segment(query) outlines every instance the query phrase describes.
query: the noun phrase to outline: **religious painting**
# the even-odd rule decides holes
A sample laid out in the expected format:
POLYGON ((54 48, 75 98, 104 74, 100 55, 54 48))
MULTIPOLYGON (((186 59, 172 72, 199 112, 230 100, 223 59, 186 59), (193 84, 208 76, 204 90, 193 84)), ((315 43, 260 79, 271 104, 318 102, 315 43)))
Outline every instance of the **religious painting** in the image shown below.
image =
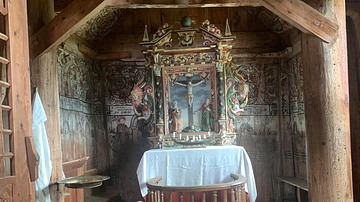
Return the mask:
POLYGON ((178 68, 164 68, 164 73, 165 99, 166 113, 167 133, 205 132, 214 131, 216 126, 214 122, 216 115, 216 101, 214 93, 215 80, 214 77, 214 69, 211 65, 206 67, 200 67, 192 68, 188 67, 178 68))

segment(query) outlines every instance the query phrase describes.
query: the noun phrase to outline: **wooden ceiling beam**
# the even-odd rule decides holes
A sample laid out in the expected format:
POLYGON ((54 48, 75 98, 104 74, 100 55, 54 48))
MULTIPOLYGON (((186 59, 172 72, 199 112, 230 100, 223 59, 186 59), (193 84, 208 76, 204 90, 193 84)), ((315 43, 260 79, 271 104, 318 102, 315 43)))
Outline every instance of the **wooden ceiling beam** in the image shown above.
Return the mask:
POLYGON ((301 31, 308 34, 313 34, 326 42, 330 42, 336 38, 339 27, 338 25, 327 18, 324 15, 307 4, 299 0, 286 1, 282 0, 260 0, 260 2, 263 6, 271 11, 286 21, 290 23, 301 31))
POLYGON ((100 54, 96 51, 82 44, 78 44, 78 48, 80 52, 96 60, 113 60, 120 59, 131 58, 132 56, 131 52, 129 51, 121 51, 116 53, 100 54))
POLYGON ((58 46, 64 41, 82 25, 87 22, 90 18, 94 16, 101 11, 104 7, 108 5, 111 0, 75 0, 47 24, 32 36, 31 36, 29 41, 30 47, 30 57, 34 58, 38 57, 52 48, 58 46))
MULTIPOLYGON (((281 39, 274 34, 270 32, 232 32, 232 36, 236 36, 235 42, 233 48, 235 50, 245 50, 241 52, 276 52, 285 48, 282 46, 281 39)), ((142 42, 143 34, 109 34, 100 41, 98 41, 93 45, 99 54, 103 54, 116 53, 124 51, 131 51, 133 57, 136 55, 135 52, 138 52, 141 56, 144 49, 140 44, 142 42)), ((176 41, 174 41, 174 45, 178 45, 176 41)), ((196 38, 196 41, 201 39, 200 38, 196 38)), ((240 51, 236 53, 240 53, 240 51)))
POLYGON ((109 6, 112 6, 122 8, 184 8, 207 7, 232 7, 247 6, 251 6, 255 7, 260 6, 260 0, 130 0, 132 1, 126 0, 111 0, 109 6))

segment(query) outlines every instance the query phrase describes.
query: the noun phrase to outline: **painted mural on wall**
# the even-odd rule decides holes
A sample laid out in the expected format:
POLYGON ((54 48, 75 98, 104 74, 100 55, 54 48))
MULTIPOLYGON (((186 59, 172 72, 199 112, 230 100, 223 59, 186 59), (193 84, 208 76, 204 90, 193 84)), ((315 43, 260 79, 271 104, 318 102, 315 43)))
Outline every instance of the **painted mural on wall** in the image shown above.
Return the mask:
MULTIPOLYGON (((281 148, 282 162, 282 175, 287 176, 295 176, 302 179, 307 179, 306 158, 307 158, 306 151, 306 135, 304 107, 303 84, 303 72, 301 55, 300 53, 283 62, 280 73, 280 90, 279 94, 281 110, 280 118, 281 122, 280 128, 281 130, 281 140, 282 144, 281 148)), ((284 200, 296 200, 296 194, 292 186, 284 186, 282 191, 284 200)))
POLYGON ((289 60, 289 64, 290 70, 289 75, 290 89, 290 93, 289 97, 290 101, 291 130, 291 134, 293 147, 294 165, 295 164, 294 176, 298 177, 302 179, 307 179, 307 169, 306 165, 307 159, 306 150, 306 130, 304 109, 303 80, 303 74, 302 59, 301 54, 297 54, 297 55, 289 60))
POLYGON ((94 40, 98 40, 102 38, 112 30, 116 25, 123 15, 125 15, 120 8, 115 8, 109 7, 102 10, 94 17, 89 20, 76 31, 75 34, 81 38, 88 41, 94 40))
POLYGON ((106 166, 105 162, 106 158, 99 159, 99 157, 106 157, 106 152, 102 148, 106 147, 106 140, 103 116, 103 109, 101 101, 101 81, 99 76, 100 72, 99 68, 87 63, 79 57, 59 46, 57 53, 58 55, 58 75, 60 106, 60 127, 62 138, 63 161, 65 162, 82 158, 89 157, 84 169, 87 170, 94 168, 98 168, 100 172, 106 166))
POLYGON ((227 86, 236 86, 235 90, 238 95, 241 92, 248 92, 247 98, 244 97, 234 101, 228 100, 238 96, 229 88, 227 95, 228 102, 235 103, 239 101, 239 105, 248 102, 241 113, 229 113, 229 117, 232 118, 233 129, 237 134, 237 144, 243 146, 246 150, 252 162, 255 178, 257 185, 257 189, 262 192, 258 197, 257 201, 275 201, 276 195, 271 188, 273 186, 272 175, 280 173, 281 167, 279 141, 279 123, 278 112, 279 100, 277 97, 279 90, 278 78, 279 70, 279 64, 248 64, 234 64, 231 69, 232 73, 227 72, 227 86), (246 86, 243 81, 246 81, 246 86))
POLYGON ((137 181, 136 171, 137 165, 144 151, 150 148, 146 138, 154 134, 154 93, 151 74, 142 64, 138 64, 134 62, 128 62, 110 61, 101 63, 104 73, 104 90, 108 133, 110 153, 111 174, 114 184, 120 191, 120 196, 123 201, 134 201, 141 200, 141 196, 137 181))
POLYGON ((124 142, 125 140, 129 140, 138 142, 142 139, 149 137, 153 133, 154 105, 153 90, 151 74, 144 68, 133 66, 111 66, 105 68, 105 94, 108 118, 108 129, 110 136, 110 148, 116 152, 124 142))

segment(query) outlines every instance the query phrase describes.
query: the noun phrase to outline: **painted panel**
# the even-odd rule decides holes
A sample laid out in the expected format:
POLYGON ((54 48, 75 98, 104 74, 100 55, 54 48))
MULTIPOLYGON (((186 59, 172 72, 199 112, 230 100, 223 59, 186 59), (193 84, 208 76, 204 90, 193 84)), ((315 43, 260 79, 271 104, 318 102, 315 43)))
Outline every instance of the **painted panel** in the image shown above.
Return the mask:
POLYGON ((64 49, 60 46, 58 49, 58 66, 60 110, 60 129, 62 137, 62 141, 63 161, 65 162, 82 158, 89 157, 84 169, 86 170, 98 168, 100 172, 105 169, 106 153, 101 147, 106 140, 103 116, 103 110, 101 94, 100 69, 92 65, 87 63, 82 59, 76 55, 64 49))

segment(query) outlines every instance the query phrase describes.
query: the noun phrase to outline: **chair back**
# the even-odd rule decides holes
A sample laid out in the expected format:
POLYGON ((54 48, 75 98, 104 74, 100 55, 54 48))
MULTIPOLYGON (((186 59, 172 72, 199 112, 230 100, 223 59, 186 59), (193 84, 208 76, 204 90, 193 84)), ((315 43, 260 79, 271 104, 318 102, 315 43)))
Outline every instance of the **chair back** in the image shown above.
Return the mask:
POLYGON ((146 183, 148 188, 148 202, 185 202, 183 201, 195 202, 246 202, 246 195, 244 186, 246 182, 246 178, 240 174, 232 173, 230 175, 233 181, 224 183, 214 184, 209 185, 189 186, 173 186, 159 185, 159 183, 162 179, 162 177, 158 176, 151 179, 146 183))

